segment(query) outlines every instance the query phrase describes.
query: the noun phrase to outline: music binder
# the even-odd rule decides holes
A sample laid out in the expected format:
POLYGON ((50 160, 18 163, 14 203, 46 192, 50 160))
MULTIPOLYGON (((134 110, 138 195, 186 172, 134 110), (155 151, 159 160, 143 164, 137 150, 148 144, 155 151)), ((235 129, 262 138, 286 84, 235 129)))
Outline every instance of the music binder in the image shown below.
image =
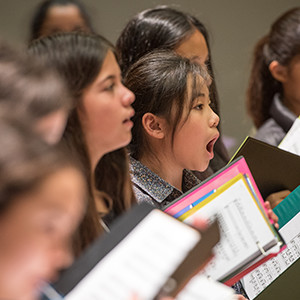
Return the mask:
POLYGON ((300 156, 278 148, 278 147, 270 145, 264 142, 258 140, 251 137, 247 137, 232 158, 231 161, 240 156, 244 157, 259 189, 264 199, 273 193, 286 189, 292 191, 300 184, 299 169, 300 171, 300 156))
POLYGON ((58 282, 54 283, 54 287, 66 300, 81 299, 118 299, 117 294, 122 293, 121 299, 131 299, 132 293, 126 298, 126 292, 131 293, 136 292, 141 297, 148 299, 154 299, 160 294, 175 296, 180 291, 191 276, 195 274, 212 257, 212 249, 221 237, 217 221, 212 224, 204 231, 200 231, 180 222, 172 217, 145 203, 136 206, 118 220, 112 227, 110 233, 104 235, 88 248, 70 268, 63 272, 58 282), (161 253, 153 253, 154 250, 161 253))
POLYGON ((213 216, 217 214, 220 221, 220 228, 224 236, 219 244, 215 247, 216 257, 212 262, 210 267, 204 268, 207 275, 228 285, 231 285, 260 264, 277 254, 284 245, 283 240, 268 218, 267 213, 264 207, 264 203, 246 162, 243 157, 240 157, 203 182, 171 203, 164 211, 181 220, 189 222, 196 216, 203 217, 211 220, 213 216), (222 262, 222 256, 228 257, 222 262))

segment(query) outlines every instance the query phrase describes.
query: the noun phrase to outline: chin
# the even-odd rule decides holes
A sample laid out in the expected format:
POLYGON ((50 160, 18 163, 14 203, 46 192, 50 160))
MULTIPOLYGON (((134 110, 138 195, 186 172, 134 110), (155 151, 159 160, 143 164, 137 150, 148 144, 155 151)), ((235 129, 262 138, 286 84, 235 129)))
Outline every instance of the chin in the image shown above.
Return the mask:
POLYGON ((122 148, 128 146, 131 141, 132 138, 131 133, 129 136, 124 139, 123 138, 123 143, 121 144, 119 148, 122 148))
POLYGON ((203 164, 203 162, 196 167, 198 168, 192 169, 200 172, 203 172, 207 170, 209 166, 209 162, 208 162, 205 164, 203 164))

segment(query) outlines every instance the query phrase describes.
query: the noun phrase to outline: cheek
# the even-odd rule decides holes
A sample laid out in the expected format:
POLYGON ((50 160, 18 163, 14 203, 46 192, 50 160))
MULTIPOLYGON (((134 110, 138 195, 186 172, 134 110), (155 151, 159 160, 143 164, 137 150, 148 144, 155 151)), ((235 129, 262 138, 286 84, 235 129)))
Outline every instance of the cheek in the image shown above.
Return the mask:
POLYGON ((190 169, 201 171, 205 170, 207 168, 209 161, 207 152, 206 148, 207 144, 207 140, 205 134, 207 129, 200 121, 192 118, 189 122, 184 125, 175 137, 174 142, 174 147, 173 147, 175 155, 183 161, 185 161, 185 168, 190 169))
POLYGON ((113 105, 111 104, 106 103, 99 105, 101 104, 90 106, 86 111, 85 118, 85 122, 86 122, 90 130, 99 130, 97 129, 108 130, 106 129, 112 130, 117 126, 120 124, 120 108, 113 105))
POLYGON ((7 287, 11 288, 12 292, 28 293, 33 292, 37 289, 37 285, 39 284, 39 273, 41 269, 47 264, 46 255, 46 249, 41 245, 40 241, 35 238, 34 239, 27 234, 25 239, 20 236, 15 236, 18 241, 10 244, 7 248, 6 255, 5 254, 6 259, 4 264, 1 268, 1 272, 5 273, 7 284, 6 282, 7 287))

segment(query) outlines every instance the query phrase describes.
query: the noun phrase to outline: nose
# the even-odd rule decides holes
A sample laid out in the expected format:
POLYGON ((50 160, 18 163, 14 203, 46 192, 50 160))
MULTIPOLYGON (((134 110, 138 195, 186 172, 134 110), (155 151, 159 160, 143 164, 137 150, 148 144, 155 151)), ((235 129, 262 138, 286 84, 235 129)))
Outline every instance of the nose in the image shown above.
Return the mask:
POLYGON ((209 122, 210 127, 217 127, 219 123, 220 120, 218 115, 211 109, 211 116, 209 122))
POLYGON ((128 106, 129 106, 134 102, 135 98, 135 96, 133 92, 123 85, 123 90, 122 101, 123 105, 127 107, 128 106))

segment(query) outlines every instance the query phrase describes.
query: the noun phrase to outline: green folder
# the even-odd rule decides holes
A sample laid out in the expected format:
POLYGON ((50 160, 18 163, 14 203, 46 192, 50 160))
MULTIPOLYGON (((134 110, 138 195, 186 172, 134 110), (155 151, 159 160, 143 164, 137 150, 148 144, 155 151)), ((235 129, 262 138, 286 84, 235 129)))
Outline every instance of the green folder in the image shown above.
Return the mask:
POLYGON ((279 220, 279 228, 281 228, 300 212, 300 184, 296 189, 289 194, 284 200, 273 209, 274 213, 278 216, 279 220))

